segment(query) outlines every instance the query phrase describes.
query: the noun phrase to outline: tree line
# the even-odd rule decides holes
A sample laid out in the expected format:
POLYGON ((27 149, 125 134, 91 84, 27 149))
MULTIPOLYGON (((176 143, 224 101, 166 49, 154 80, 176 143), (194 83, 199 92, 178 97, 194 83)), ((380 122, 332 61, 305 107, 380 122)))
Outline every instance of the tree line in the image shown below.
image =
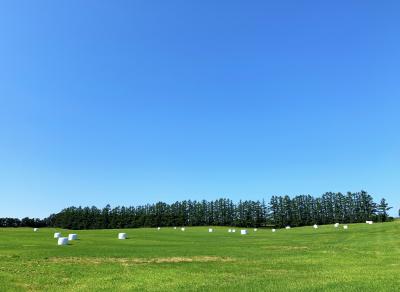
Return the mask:
POLYGON ((32 218, 26 217, 22 219, 16 218, 10 218, 6 217, 4 218, 0 218, 0 227, 48 227, 49 225, 47 221, 46 223, 46 219, 32 218))
POLYGON ((223 198, 212 201, 185 200, 169 204, 163 202, 129 207, 120 206, 112 208, 108 205, 101 209, 94 207, 68 207, 55 214, 43 219, 35 219, 25 218, 21 220, 13 218, 0 218, 0 226, 7 227, 18 227, 22 226, 39 227, 56 227, 70 229, 99 229, 151 227, 188 226, 211 226, 264 227, 268 226, 278 228, 289 226, 296 227, 316 224, 351 223, 357 223, 369 220, 384 222, 392 219, 387 213, 391 209, 384 198, 377 204, 366 191, 353 193, 349 192, 345 194, 328 192, 319 197, 315 197, 308 195, 302 195, 291 198, 287 196, 273 196, 269 202, 248 200, 235 203, 229 199, 223 198))

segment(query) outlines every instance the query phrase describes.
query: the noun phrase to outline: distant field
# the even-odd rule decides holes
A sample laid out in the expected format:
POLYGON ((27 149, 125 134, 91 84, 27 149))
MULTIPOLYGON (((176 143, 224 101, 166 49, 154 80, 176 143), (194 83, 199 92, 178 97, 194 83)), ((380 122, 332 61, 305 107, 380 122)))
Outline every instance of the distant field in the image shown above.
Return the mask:
POLYGON ((350 230, 336 229, 331 226, 322 226, 317 230, 308 227, 279 230, 275 233, 261 229, 256 232, 249 228, 249 235, 240 235, 238 227, 236 233, 227 233, 228 227, 214 227, 215 233, 208 233, 208 227, 188 227, 185 232, 171 228, 153 229, 124 229, 128 234, 129 240, 117 240, 117 234, 122 230, 96 230, 76 231, 80 240, 71 242, 70 246, 57 246, 53 233, 59 231, 68 236, 68 231, 47 228, 35 233, 29 228, 0 228, 0 291, 16 291, 37 290, 58 291, 117 290, 158 291, 192 291, 196 290, 217 291, 400 291, 400 221, 390 223, 369 225, 363 224, 348 225, 350 230))

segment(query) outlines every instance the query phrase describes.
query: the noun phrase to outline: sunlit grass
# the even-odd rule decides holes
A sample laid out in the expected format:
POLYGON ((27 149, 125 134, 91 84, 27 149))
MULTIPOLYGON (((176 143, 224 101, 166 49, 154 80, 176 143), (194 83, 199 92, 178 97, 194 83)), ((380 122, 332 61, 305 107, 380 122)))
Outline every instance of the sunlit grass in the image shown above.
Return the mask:
MULTIPOLYGON (((400 221, 390 223, 369 225, 363 224, 348 225, 350 230, 336 229, 332 226, 322 226, 316 230, 311 227, 296 228, 274 232, 260 228, 256 233, 251 228, 248 235, 240 235, 238 227, 236 233, 227 233, 228 227, 214 227, 214 233, 208 233, 208 227, 188 227, 185 232, 171 228, 153 229, 95 230, 77 231, 79 239, 66 246, 58 246, 52 234, 59 229, 46 228, 35 232, 26 228, 13 229, 9 228, 0 229, 0 291, 17 290, 59 290, 82 291, 93 290, 182 291, 204 290, 211 291, 323 291, 397 291, 400 286, 400 221), (128 240, 117 240, 117 232, 127 232, 128 240)), ((64 236, 69 231, 61 230, 64 236)))

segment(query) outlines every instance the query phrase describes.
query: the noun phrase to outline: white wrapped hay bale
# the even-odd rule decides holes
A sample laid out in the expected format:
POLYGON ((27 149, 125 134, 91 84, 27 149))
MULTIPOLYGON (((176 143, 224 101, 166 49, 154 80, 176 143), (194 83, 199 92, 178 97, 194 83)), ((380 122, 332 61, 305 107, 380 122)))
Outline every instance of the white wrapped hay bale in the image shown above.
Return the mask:
POLYGON ((176 230, 177 228, 178 227, 174 227, 172 228, 176 230))
POLYGON ((237 231, 234 229, 231 231, 234 233, 237 231))
POLYGON ((183 227, 182 226, 181 231, 185 231, 185 228, 183 227))
POLYGON ((156 229, 160 230, 162 228, 159 227, 156 229))
POLYGON ((366 221, 366 223, 372 225, 373 223, 373 221, 366 221))
POLYGON ((231 233, 232 231, 232 229, 228 229, 228 233, 231 233))
POLYGON ((288 230, 292 228, 290 226, 286 226, 287 231, 288 230))
POLYGON ((241 230, 241 235, 245 235, 248 234, 247 230, 241 230))
POLYGON ((336 228, 338 228, 340 224, 338 223, 337 223, 333 226, 336 228))
POLYGON ((68 238, 66 237, 59 237, 58 240, 58 245, 68 245, 68 238))
POLYGON ((343 227, 346 231, 348 229, 348 225, 344 225, 343 227))
POLYGON ((316 224, 314 225, 313 226, 314 229, 318 229, 318 225, 316 224))
POLYGON ((61 233, 57 232, 55 233, 54 234, 54 238, 58 239, 59 238, 61 237, 61 233))
POLYGON ((272 232, 275 233, 276 231, 276 229, 272 229, 272 232))
POLYGON ((79 239, 78 238, 77 234, 69 234, 68 237, 69 242, 70 241, 75 240, 79 239))
POLYGON ((208 230, 209 233, 212 233, 213 231, 212 227, 211 229, 210 227, 208 230))
POLYGON ((256 228, 254 228, 254 232, 257 232, 259 230, 256 228))
POLYGON ((40 229, 37 228, 33 228, 33 231, 36 232, 40 229))
POLYGON ((123 240, 125 240, 127 238, 127 234, 125 233, 119 233, 118 235, 118 239, 123 240))

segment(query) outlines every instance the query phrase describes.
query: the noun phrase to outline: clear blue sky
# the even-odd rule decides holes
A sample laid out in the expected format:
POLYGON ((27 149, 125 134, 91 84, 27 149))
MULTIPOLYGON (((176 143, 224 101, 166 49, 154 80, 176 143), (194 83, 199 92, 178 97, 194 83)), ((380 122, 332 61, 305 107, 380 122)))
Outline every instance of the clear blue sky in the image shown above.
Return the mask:
POLYGON ((397 210, 400 206, 400 38, 400 1, 148 1, 0 1, 0 216, 45 216, 71 205, 129 205, 186 199, 213 199, 225 196, 234 199, 268 199, 272 195, 322 194, 327 191, 351 191, 368 190, 377 200, 385 196, 397 210))

